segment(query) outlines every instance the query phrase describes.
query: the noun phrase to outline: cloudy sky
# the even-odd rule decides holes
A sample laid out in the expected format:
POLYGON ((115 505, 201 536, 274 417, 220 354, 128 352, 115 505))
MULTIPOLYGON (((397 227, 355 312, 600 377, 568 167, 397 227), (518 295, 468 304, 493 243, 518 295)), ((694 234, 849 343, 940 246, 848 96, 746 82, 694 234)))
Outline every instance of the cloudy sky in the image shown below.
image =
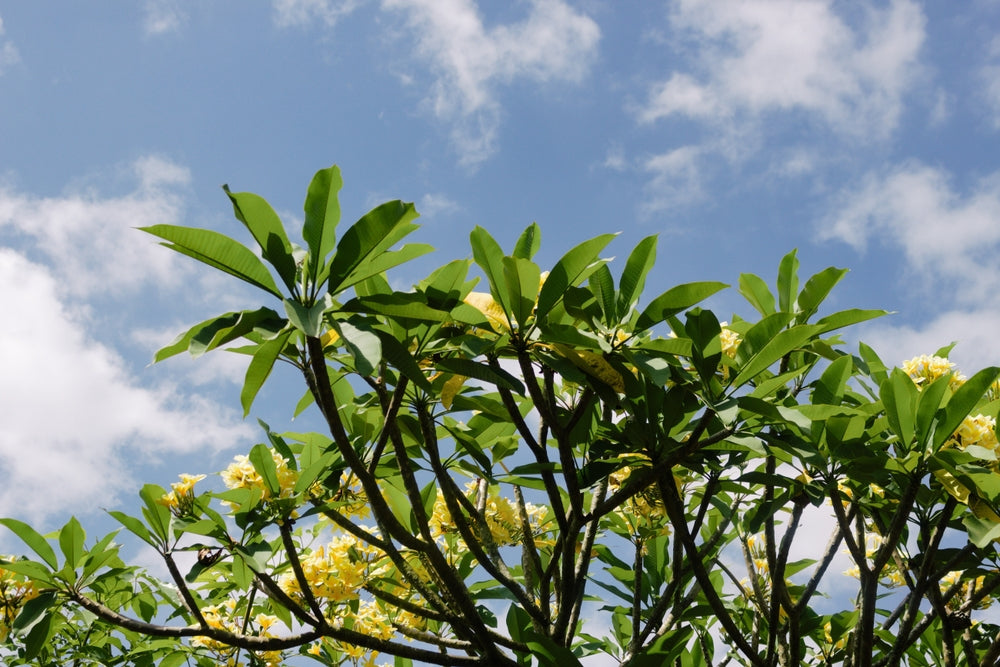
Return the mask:
MULTIPOLYGON (((147 0, 133 3, 0 2, 0 476, 0 513, 56 526, 72 512, 99 521, 101 507, 133 508, 134 492, 144 480, 166 484, 181 472, 215 471, 258 439, 257 417, 279 430, 309 428, 289 420, 301 388, 284 375, 244 422, 237 409, 244 359, 226 354, 149 366, 151 354, 189 324, 226 310, 256 306, 255 296, 163 249, 133 227, 161 223, 210 227, 242 237, 220 185, 260 193, 294 226, 301 222, 304 191, 313 172, 336 162, 344 172, 342 207, 348 222, 387 198, 414 201, 423 215, 417 238, 440 252, 392 276, 403 289, 449 259, 468 256, 468 232, 482 224, 507 247, 533 219, 543 227, 543 264, 577 242, 603 232, 622 232, 609 251, 623 258, 642 236, 660 234, 660 256, 650 291, 692 280, 736 281, 741 271, 773 279, 779 257, 797 247, 805 274, 836 264, 853 269, 834 298, 835 307, 881 307, 897 312, 860 334, 892 362, 960 340, 953 356, 967 373, 1000 360, 1000 164, 1000 1, 924 2, 913 0, 726 0, 700 1, 538 0, 492 3, 463 0, 276 0, 266 2, 147 0)), ((752 312, 732 293, 712 302, 723 318, 752 312)))

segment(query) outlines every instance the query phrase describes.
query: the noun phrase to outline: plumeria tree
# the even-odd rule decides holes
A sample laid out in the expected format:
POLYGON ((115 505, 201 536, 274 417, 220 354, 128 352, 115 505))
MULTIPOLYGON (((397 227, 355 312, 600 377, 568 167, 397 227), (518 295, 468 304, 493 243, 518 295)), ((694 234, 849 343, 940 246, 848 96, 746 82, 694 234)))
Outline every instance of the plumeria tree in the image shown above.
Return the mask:
POLYGON ((757 275, 742 274, 736 288, 750 306, 727 323, 698 304, 728 286, 714 281, 683 284, 649 296, 643 290, 657 251, 656 237, 643 238, 619 267, 600 257, 615 235, 604 234, 571 248, 547 271, 534 261, 541 233, 532 223, 508 253, 482 228, 471 230, 471 259, 451 260, 404 293, 391 288, 385 273, 432 248, 400 242, 416 229, 414 205, 393 201, 377 206, 338 236, 340 172, 334 167, 317 172, 307 191, 301 246, 291 242, 279 217, 261 196, 225 189, 238 219, 254 239, 252 248, 216 231, 164 225, 143 228, 166 246, 260 289, 267 301, 255 309, 225 313, 194 326, 156 354, 156 362, 186 351, 195 356, 224 348, 249 358, 241 398, 245 415, 278 361, 296 368, 306 391, 290 412, 316 411, 324 432, 276 433, 263 425, 262 442, 237 457, 214 484, 202 474, 185 474, 168 489, 146 484, 138 513, 109 512, 123 528, 93 541, 75 517, 49 536, 12 517, 0 522, 25 542, 25 555, 0 560, 0 632, 6 664, 273 665, 314 661, 328 665, 571 665, 602 653, 625 665, 993 665, 1000 654, 1000 627, 984 612, 997 586, 1000 487, 995 430, 1000 369, 990 367, 966 378, 947 360, 948 348, 891 369, 864 343, 853 353, 841 343, 840 330, 883 314, 872 310, 823 311, 822 302, 847 271, 827 267, 800 284, 795 252, 782 258, 773 288, 757 275), (118 555, 126 538, 145 544, 161 556, 170 578, 161 581, 118 555), (829 526, 827 544, 803 543, 805 517, 829 526))

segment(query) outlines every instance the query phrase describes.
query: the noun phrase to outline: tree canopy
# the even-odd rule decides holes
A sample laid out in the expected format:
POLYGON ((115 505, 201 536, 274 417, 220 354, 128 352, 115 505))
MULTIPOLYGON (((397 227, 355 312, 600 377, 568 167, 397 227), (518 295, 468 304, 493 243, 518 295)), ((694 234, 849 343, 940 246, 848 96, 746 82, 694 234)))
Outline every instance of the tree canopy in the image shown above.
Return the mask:
POLYGON ((6 664, 271 665, 312 660, 329 665, 575 665, 588 656, 605 653, 624 665, 989 665, 1000 657, 1000 626, 982 614, 999 584, 1000 490, 994 417, 1000 407, 1000 369, 991 367, 965 377, 947 360, 948 348, 892 368, 864 343, 849 351, 840 336, 844 328, 884 315, 883 311, 853 309, 827 312, 823 302, 847 271, 830 266, 801 281, 795 251, 783 256, 774 283, 742 273, 735 288, 750 308, 726 322, 700 303, 729 286, 719 282, 691 282, 648 295, 646 281, 658 253, 656 236, 641 239, 620 267, 601 257, 615 236, 606 233, 569 248, 547 271, 535 262, 542 229, 530 224, 508 253, 481 227, 470 233, 471 258, 449 261, 405 292, 392 288, 385 273, 432 250, 429 245, 401 242, 417 229, 414 205, 393 200, 376 207, 338 235, 340 169, 319 170, 308 187, 300 246, 263 197, 224 189, 253 246, 211 230, 163 225, 142 228, 167 246, 259 289, 265 298, 258 308, 222 314, 193 326, 156 354, 155 361, 225 349, 249 358, 240 400, 246 416, 278 361, 298 369, 306 391, 290 412, 319 411, 326 432, 276 433, 262 422, 262 441, 234 459, 213 484, 204 474, 184 474, 169 488, 144 485, 138 513, 109 512, 123 528, 93 541, 75 517, 50 536, 15 518, 0 519, 27 546, 26 555, 0 559, 0 632, 6 664), (163 581, 121 559, 119 539, 136 539, 161 555, 170 579, 163 581), (803 544, 801 526, 819 515, 830 523, 827 544, 803 544), (853 579, 831 567, 846 557, 853 579))

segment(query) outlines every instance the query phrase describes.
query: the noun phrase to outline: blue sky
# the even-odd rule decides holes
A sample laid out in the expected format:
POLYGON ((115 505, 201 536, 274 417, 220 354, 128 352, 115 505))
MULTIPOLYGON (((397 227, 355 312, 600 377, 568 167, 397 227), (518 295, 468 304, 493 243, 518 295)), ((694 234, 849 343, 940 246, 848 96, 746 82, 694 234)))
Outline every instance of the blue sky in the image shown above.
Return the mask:
MULTIPOLYGON (((0 2, 0 333, 0 513, 53 525, 74 513, 100 520, 99 507, 133 507, 134 491, 145 481, 170 482, 180 472, 217 471, 260 437, 253 418, 264 417, 276 430, 313 428, 308 419, 288 423, 301 388, 284 374, 245 422, 237 412, 244 358, 225 354, 148 366, 153 351, 196 320, 256 303, 254 295, 162 248, 131 227, 162 223, 212 227, 243 238, 220 185, 261 193, 295 228, 309 178, 333 162, 342 167, 345 224, 387 198, 414 201, 423 215, 415 240, 434 244, 440 252, 392 275, 394 284, 404 289, 441 263, 469 255, 468 232, 483 225, 507 247, 533 219, 543 227, 543 265, 585 237, 621 231, 609 252, 623 258, 644 235, 660 234, 660 253, 649 291, 692 280, 736 281, 741 271, 773 279, 779 257, 797 247, 805 275, 833 264, 853 269, 834 298, 834 307, 882 307, 897 313, 861 332, 891 363, 960 340, 953 357, 967 373, 1000 358, 1000 164, 1000 2, 765 0, 668 1, 547 0, 489 3, 466 0, 277 0, 266 2, 144 0, 130 3, 0 2)), ((722 318, 751 312, 733 292, 712 302, 722 318)))

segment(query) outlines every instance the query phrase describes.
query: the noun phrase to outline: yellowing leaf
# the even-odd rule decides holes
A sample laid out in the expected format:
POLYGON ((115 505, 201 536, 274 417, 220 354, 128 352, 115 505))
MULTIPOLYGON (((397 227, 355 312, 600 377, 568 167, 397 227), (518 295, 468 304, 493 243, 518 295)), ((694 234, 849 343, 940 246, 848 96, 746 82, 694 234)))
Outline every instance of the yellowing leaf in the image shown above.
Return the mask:
POLYGON ((464 302, 472 306, 484 314, 494 329, 499 332, 508 331, 510 328, 503 310, 496 302, 490 294, 479 292, 471 292, 465 297, 464 302))
POLYGON ((968 503, 970 508, 975 516, 981 519, 984 519, 996 524, 1000 524, 1000 516, 985 502, 973 496, 968 503))
POLYGON ((600 380, 614 389, 617 393, 624 393, 625 389, 623 376, 601 355, 588 350, 579 350, 565 344, 555 343, 552 348, 586 373, 600 380))
POLYGON ((442 405, 447 409, 451 408, 453 400, 467 379, 467 376, 458 375, 454 375, 444 383, 441 391, 440 398, 442 405))
POLYGON ((321 337, 321 344, 323 348, 325 348, 335 343, 340 337, 336 330, 331 329, 324 333, 321 337))
POLYGON ((934 475, 946 490, 957 500, 962 503, 971 505, 970 500, 970 490, 962 484, 952 475, 946 471, 942 470, 935 470, 934 475))

